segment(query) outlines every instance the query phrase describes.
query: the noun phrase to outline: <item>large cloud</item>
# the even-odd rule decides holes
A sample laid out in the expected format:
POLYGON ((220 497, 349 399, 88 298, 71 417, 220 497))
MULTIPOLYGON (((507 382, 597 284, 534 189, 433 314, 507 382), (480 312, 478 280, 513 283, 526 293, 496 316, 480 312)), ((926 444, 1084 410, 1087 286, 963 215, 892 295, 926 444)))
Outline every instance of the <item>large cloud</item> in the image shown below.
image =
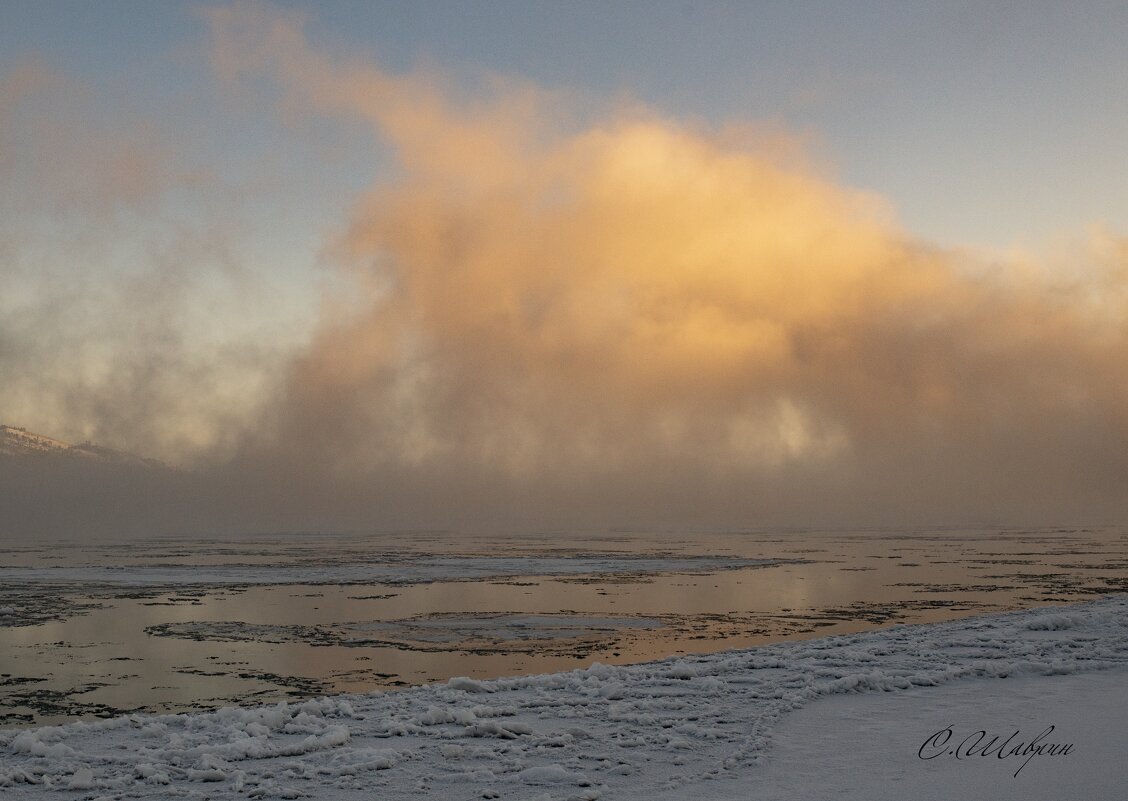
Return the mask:
POLYGON ((401 176, 368 192, 335 247, 359 294, 331 309, 309 351, 297 359, 278 407, 278 442, 351 474, 408 475, 444 498, 465 475, 497 486, 498 506, 550 503, 558 514, 595 505, 605 514, 621 502, 625 519, 645 508, 688 518, 756 520, 757 511, 885 517, 904 513, 1007 516, 1028 503, 1075 513, 1098 497, 1116 504, 1128 415, 1124 244, 1105 234, 1076 249, 1069 273, 1014 258, 997 263, 915 241, 896 227, 880 200, 835 185, 760 141, 701 130, 637 109, 611 111, 591 125, 562 120, 553 96, 531 87, 499 84, 471 98, 426 75, 395 76, 365 64, 331 62, 304 44, 299 21, 248 8, 214 13, 217 63, 231 80, 268 76, 283 87, 287 109, 368 119, 399 156, 401 176))
POLYGON ((312 340, 295 358, 232 458, 216 458, 193 479, 219 525, 262 527, 444 525, 738 524, 1101 519, 1124 516, 1123 478, 1128 467, 1128 243, 1097 229, 1068 252, 1050 258, 990 257, 924 244, 900 230, 880 198, 839 186, 796 158, 797 142, 687 124, 635 106, 572 114, 570 98, 510 81, 491 79, 469 89, 424 71, 395 76, 370 64, 327 57, 306 43, 300 18, 252 5, 210 11, 213 64, 230 91, 268 93, 287 119, 364 120, 396 156, 396 170, 365 193, 326 248, 342 273, 312 340))

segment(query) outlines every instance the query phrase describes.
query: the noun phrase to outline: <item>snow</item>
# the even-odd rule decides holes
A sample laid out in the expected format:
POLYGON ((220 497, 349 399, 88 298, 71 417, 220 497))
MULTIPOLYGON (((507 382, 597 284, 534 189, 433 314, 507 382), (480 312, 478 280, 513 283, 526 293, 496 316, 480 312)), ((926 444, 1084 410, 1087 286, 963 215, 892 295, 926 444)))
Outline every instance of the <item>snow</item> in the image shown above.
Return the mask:
POLYGON ((356 799, 440 796, 449 801, 486 798, 598 799, 880 798, 1118 798, 1126 779, 1119 732, 1128 706, 1128 599, 1116 596, 1093 602, 920 626, 908 626, 623 667, 595 665, 585 670, 484 681, 464 678, 394 693, 346 696, 190 715, 132 716, 34 729, 0 731, 0 791, 6 799, 50 798, 65 790, 70 798, 295 798, 356 799), (960 739, 980 728, 1027 742, 1052 724, 1052 742, 1076 745, 1067 755, 1038 754, 1019 773, 1016 758, 920 759, 918 750, 929 736, 949 725, 960 739))
POLYGON ((11 455, 21 455, 29 453, 41 453, 64 452, 71 448, 71 444, 19 428, 0 424, 0 454, 11 455))
POLYGON ((54 456, 75 457, 93 462, 154 468, 167 468, 157 460, 143 458, 130 453, 119 451, 87 442, 75 444, 55 439, 20 428, 0 424, 0 457, 54 456))
POLYGON ((788 789, 801 780, 805 798, 856 799, 860 801, 951 801, 955 799, 991 799, 995 801, 1027 801, 1031 799, 1123 799, 1128 782, 1128 765, 1120 732, 1128 715, 1128 676, 1122 669, 1047 678, 1032 676, 1009 677, 1002 693, 997 682, 971 681, 881 695, 839 695, 820 700, 787 717, 777 729, 770 758, 755 779, 762 798, 786 798, 788 789), (949 753, 959 742, 979 743, 978 731, 985 731, 984 743, 997 736, 999 745, 1011 738, 1007 746, 988 750, 986 757, 961 751, 960 759, 949 753), (1071 744, 1068 754, 1026 751, 1032 740, 1052 726, 1042 743, 1071 744), (937 756, 925 744, 933 735, 951 730, 951 735, 936 739, 948 748, 937 756))

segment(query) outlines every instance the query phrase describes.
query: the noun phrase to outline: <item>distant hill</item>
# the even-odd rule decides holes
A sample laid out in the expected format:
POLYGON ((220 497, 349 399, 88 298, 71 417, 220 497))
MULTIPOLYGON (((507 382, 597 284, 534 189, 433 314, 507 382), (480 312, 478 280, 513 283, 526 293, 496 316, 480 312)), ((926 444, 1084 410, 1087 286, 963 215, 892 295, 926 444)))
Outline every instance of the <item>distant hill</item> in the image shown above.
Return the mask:
POLYGON ((74 444, 29 431, 24 428, 0 424, 0 457, 51 458, 63 458, 87 460, 90 464, 102 463, 110 465, 124 465, 157 469, 170 469, 160 461, 86 442, 74 444))

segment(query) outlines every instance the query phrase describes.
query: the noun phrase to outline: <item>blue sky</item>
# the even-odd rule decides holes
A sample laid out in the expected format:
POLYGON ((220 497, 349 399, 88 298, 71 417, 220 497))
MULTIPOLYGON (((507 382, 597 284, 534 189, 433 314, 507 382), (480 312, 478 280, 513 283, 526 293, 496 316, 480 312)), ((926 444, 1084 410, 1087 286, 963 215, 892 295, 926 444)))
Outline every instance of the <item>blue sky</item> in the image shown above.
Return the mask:
MULTIPOLYGON (((767 121, 807 134, 817 155, 848 184, 887 196, 908 230, 944 245, 1038 245, 1102 221, 1121 231, 1128 227, 1128 162, 1120 151, 1128 136, 1128 100, 1122 77, 1128 73, 1128 8, 1121 3, 806 2, 730 3, 329 2, 280 4, 308 10, 308 31, 314 45, 374 58, 393 71, 428 62, 455 73, 488 70, 599 96, 633 96, 673 116, 767 121)), ((110 2, 7 3, 0 13, 0 64, 7 67, 32 57, 141 104, 190 93, 209 77, 191 58, 205 34, 194 3, 110 2)))

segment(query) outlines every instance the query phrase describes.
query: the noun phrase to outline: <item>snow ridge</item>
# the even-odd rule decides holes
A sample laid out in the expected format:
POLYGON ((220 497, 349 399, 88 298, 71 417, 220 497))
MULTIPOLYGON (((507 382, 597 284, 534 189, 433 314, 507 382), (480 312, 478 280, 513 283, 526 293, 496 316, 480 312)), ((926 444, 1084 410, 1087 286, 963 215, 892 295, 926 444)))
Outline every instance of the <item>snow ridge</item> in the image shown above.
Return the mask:
POLYGON ((507 797, 558 799, 709 797, 709 781, 753 774, 770 749, 773 730, 782 716, 821 696, 842 693, 891 692, 961 680, 1003 679, 1021 675, 1059 675, 1128 666, 1128 598, 1114 596, 1093 602, 927 625, 912 626, 620 667, 601 665, 571 672, 483 681, 466 678, 394 693, 334 697, 260 708, 226 708, 207 714, 123 717, 90 723, 0 732, 0 783, 6 798, 38 798, 67 789, 86 793, 73 798, 401 798, 425 792, 453 800, 507 797))
POLYGON ((28 431, 24 428, 0 424, 0 457, 58 457, 73 458, 92 463, 158 469, 169 469, 163 463, 155 459, 141 457, 131 453, 116 450, 88 442, 74 444, 28 431))

